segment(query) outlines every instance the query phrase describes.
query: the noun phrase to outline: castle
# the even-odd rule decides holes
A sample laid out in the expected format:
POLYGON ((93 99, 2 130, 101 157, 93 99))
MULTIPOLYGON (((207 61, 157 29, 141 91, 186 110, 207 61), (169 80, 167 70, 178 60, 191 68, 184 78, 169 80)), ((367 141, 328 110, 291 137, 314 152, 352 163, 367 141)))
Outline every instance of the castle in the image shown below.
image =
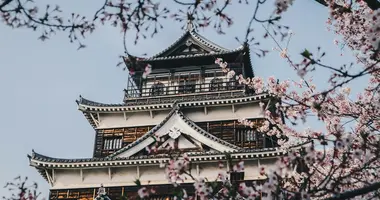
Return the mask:
MULTIPOLYGON (((49 199, 95 199, 98 195, 101 183, 101 191, 113 200, 118 200, 124 198, 135 199, 138 188, 135 182, 138 179, 142 185, 154 186, 157 192, 150 199, 171 199, 172 184, 168 182, 161 164, 169 161, 169 153, 165 150, 168 145, 174 145, 172 153, 178 152, 187 154, 193 166, 192 172, 195 177, 204 177, 214 181, 218 174, 218 163, 223 161, 225 170, 231 171, 231 162, 237 162, 241 160, 245 161, 245 172, 230 173, 230 179, 235 181, 262 180, 267 178, 259 175, 259 165, 273 166, 275 158, 286 153, 278 148, 276 136, 270 137, 255 129, 263 123, 264 116, 258 103, 268 104, 269 96, 265 93, 257 94, 245 86, 238 83, 235 77, 229 78, 215 62, 215 58, 220 58, 229 63, 229 67, 245 77, 254 77, 248 45, 243 45, 233 49, 227 49, 213 43, 198 33, 190 23, 181 37, 171 45, 155 55, 148 58, 125 57, 125 61, 130 73, 122 104, 109 104, 92 101, 82 97, 77 101, 78 107, 95 131, 95 137, 93 157, 80 159, 55 158, 39 154, 33 151, 29 157, 30 163, 44 177, 51 187, 49 199), (154 135, 161 137, 161 143, 155 154, 149 154, 147 150, 156 144, 154 135), (253 128, 245 126, 237 121, 242 118, 251 120, 255 124, 253 128), (150 74, 143 74, 147 67, 151 68, 150 74)), ((191 192, 192 180, 185 180, 184 184, 191 192)))

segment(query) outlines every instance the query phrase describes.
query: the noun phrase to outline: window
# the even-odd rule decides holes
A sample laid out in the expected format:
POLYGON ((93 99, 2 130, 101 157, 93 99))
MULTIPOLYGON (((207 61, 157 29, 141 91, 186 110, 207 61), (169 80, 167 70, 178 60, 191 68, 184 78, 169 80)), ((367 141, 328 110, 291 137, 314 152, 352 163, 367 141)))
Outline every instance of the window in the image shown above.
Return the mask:
POLYGON ((215 78, 211 80, 210 85, 210 91, 218 91, 223 89, 223 84, 222 80, 218 78, 215 78))
POLYGON ((255 134, 254 130, 248 130, 244 133, 245 139, 245 141, 250 141, 248 142, 255 141, 256 141, 256 132, 255 134))
POLYGON ((231 172, 230 174, 230 178, 231 182, 242 181, 244 180, 244 172, 231 172))
POLYGON ((244 129, 237 129, 236 132, 236 141, 239 142, 252 142, 257 140, 257 135, 255 131, 251 128, 248 128, 244 129))
POLYGON ((164 93, 165 85, 163 83, 159 82, 155 83, 153 86, 152 84, 151 91, 151 96, 157 96, 164 95, 164 93))
POLYGON ((104 139, 103 148, 105 150, 111 150, 120 149, 122 146, 122 138, 120 137, 114 138, 116 137, 111 137, 113 138, 106 138, 104 139))
POLYGON ((178 93, 184 94, 189 93, 194 93, 195 91, 195 82, 194 80, 190 80, 184 79, 185 80, 181 80, 179 83, 178 93))

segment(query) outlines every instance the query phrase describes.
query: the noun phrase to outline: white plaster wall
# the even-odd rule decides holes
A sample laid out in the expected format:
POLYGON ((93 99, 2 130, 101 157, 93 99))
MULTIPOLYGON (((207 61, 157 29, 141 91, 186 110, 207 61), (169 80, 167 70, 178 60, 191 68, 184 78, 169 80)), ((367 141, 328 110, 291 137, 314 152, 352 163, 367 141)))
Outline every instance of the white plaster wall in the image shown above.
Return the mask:
MULTIPOLYGON (((180 149, 193 148, 197 148, 197 146, 196 146, 187 139, 185 137, 181 136, 180 136, 178 140, 178 148, 180 149)), ((199 143, 198 141, 197 143, 199 143)))
POLYGON ((165 168, 161 168, 157 165, 153 166, 141 166, 139 167, 140 175, 140 182, 143 184, 149 184, 147 183, 154 184, 167 184, 168 182, 165 175, 165 168))
POLYGON ((109 177, 108 169, 106 168, 104 169, 96 169, 83 170, 84 177, 83 184, 96 184, 100 185, 104 180, 105 183, 110 182, 109 177))
MULTIPOLYGON (((53 185, 52 189, 78 188, 95 187, 99 187, 101 183, 106 187, 125 185, 135 185, 135 181, 137 177, 137 166, 126 166, 124 167, 117 167, 111 168, 111 178, 109 177, 108 168, 102 168, 82 169, 83 173, 83 180, 81 180, 80 173, 80 169, 70 169, 66 170, 56 169, 55 172, 55 181, 53 185)), ((154 166, 140 166, 140 179, 142 184, 150 184, 154 183, 163 184, 168 184, 165 177, 164 170, 158 167, 160 166, 156 165, 154 166)))
MULTIPOLYGON (((194 122, 210 121, 229 120, 233 120, 245 118, 258 118, 263 117, 263 113, 262 113, 258 103, 251 103, 247 104, 238 104, 234 106, 235 112, 232 112, 232 105, 212 106, 207 107, 207 116, 205 113, 203 107, 182 108, 182 112, 194 122)), ((100 113, 100 123, 98 128, 102 129, 105 128, 133 127, 139 126, 156 125, 160 123, 169 114, 170 110, 161 110, 157 111, 153 111, 153 119, 148 111, 134 112, 130 112, 126 113, 127 121, 124 117, 124 114, 120 113, 100 113)))
POLYGON ((117 183, 122 183, 133 184, 137 177, 137 171, 136 167, 116 167, 118 168, 113 168, 111 169, 112 173, 112 182, 117 183))
POLYGON ((162 110, 158 111, 153 111, 153 119, 150 115, 149 111, 137 112, 130 112, 126 113, 126 116, 127 120, 125 120, 124 115, 123 113, 100 113, 100 123, 98 128, 108 128, 129 127, 144 126, 151 125, 155 125, 160 123, 169 114, 170 110, 162 110))
MULTIPOLYGON (((184 150, 190 148, 199 148, 196 146, 184 137, 181 135, 180 137, 179 135, 178 142, 178 148, 182 150, 184 150)), ((176 141, 172 138, 168 138, 158 149, 163 149, 168 148, 166 147, 170 145, 170 143, 174 143, 176 141)), ((199 142, 197 141, 196 143, 198 144, 199 142)))
POLYGON ((267 171, 268 173, 271 169, 275 169, 276 167, 275 162, 278 160, 275 158, 271 158, 269 159, 260 159, 260 166, 265 167, 265 168, 267 171))
POLYGON ((54 187, 62 188, 69 187, 74 184, 75 185, 77 185, 81 183, 80 170, 70 169, 55 169, 54 172, 54 177, 55 179, 53 183, 54 187))
MULTIPOLYGON (((120 167, 115 167, 111 168, 112 175, 110 180, 108 168, 103 168, 83 169, 83 182, 81 179, 79 169, 55 169, 55 181, 52 189, 70 189, 75 188, 98 187, 102 184, 106 187, 135 185, 134 181, 137 179, 137 166, 122 166, 120 167)), ((140 165, 139 168, 140 177, 139 178, 142 184, 167 184, 169 183, 165 175, 165 169, 161 168, 157 165, 144 166, 140 165)), ((199 167, 199 176, 197 173, 196 163, 192 163, 192 175, 196 178, 201 177, 206 178, 211 181, 215 180, 218 176, 218 173, 227 171, 227 166, 226 161, 222 161, 225 163, 223 169, 219 169, 217 160, 212 162, 208 162, 198 163, 199 167)), ((260 170, 257 159, 253 160, 245 160, 245 179, 254 179, 263 178, 258 175, 260 170)), ((275 167, 275 163, 276 159, 260 159, 261 166, 264 166, 269 170, 275 167)), ((184 182, 191 182, 193 181, 189 178, 184 182)))
POLYGON ((212 162, 210 163, 199 163, 199 176, 196 177, 208 178, 206 179, 212 181, 213 181, 217 179, 220 172, 226 172, 226 169, 219 169, 218 164, 217 162, 212 162))
POLYGON ((210 121, 229 120, 233 120, 247 118, 258 118, 263 117, 263 115, 259 106, 258 103, 250 103, 252 104, 239 105, 235 105, 235 112, 232 112, 232 107, 231 105, 225 106, 211 107, 207 107, 207 115, 205 114, 204 109, 205 108, 185 108, 182 112, 193 121, 195 122, 210 121))
POLYGON ((256 160, 248 160, 244 161, 244 165, 245 169, 244 178, 245 179, 249 180, 256 179, 259 177, 260 169, 258 165, 258 160, 254 159, 256 160))

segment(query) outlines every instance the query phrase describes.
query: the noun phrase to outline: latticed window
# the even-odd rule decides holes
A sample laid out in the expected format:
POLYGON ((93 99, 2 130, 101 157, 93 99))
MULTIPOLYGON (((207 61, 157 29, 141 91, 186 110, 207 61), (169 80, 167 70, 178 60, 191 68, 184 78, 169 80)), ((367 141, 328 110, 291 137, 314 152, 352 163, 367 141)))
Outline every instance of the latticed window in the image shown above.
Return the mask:
POLYGON ((252 142, 257 140, 257 135, 255 131, 251 128, 248 128, 244 129, 237 129, 236 132, 236 141, 239 142, 252 142))
POLYGON ((223 83, 221 79, 219 78, 215 78, 211 80, 210 85, 210 91, 216 91, 223 90, 223 83))
POLYGON ((254 130, 246 130, 245 134, 244 132, 245 140, 246 141, 250 141, 248 142, 252 141, 256 141, 256 134, 254 130))
POLYGON ((152 84, 151 91, 151 96, 157 96, 164 95, 165 91, 165 85, 163 83, 159 82, 155 83, 153 86, 152 84))
POLYGON ((122 147, 122 138, 120 137, 114 137, 110 138, 106 138, 104 139, 103 148, 105 150, 111 150, 118 149, 122 147))
MULTIPOLYGON (((234 144, 240 147, 247 148, 254 148, 258 149, 266 147, 265 145, 270 143, 264 140, 265 136, 255 128, 258 126, 260 126, 262 119, 253 119, 250 121, 254 122, 255 126, 251 128, 251 127, 243 125, 236 121, 232 120, 224 121, 202 122, 197 123, 201 128, 213 135, 232 144, 234 144)), ((276 136, 273 137, 277 138, 276 136)))

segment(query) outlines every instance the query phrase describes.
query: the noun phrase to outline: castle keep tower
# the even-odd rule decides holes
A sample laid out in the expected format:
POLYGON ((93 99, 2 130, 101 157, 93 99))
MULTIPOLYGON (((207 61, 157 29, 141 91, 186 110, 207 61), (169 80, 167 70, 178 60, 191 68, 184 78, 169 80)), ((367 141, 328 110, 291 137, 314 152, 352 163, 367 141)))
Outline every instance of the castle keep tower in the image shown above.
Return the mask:
MULTIPOLYGON (((135 183, 136 178, 140 180, 141 184, 155 186, 157 193, 150 199, 170 199, 172 186, 168 181, 160 164, 169 161, 168 153, 161 150, 172 144, 176 144, 172 152, 186 152, 194 166, 192 174, 196 177, 204 177, 214 181, 218 174, 218 161, 225 162, 225 170, 229 170, 231 162, 245 161, 245 173, 230 173, 233 181, 258 180, 265 178, 260 176, 258 167, 262 165, 271 166, 277 156, 284 154, 282 150, 278 149, 275 137, 268 137, 254 128, 246 127, 237 121, 242 118, 251 120, 259 127, 264 117, 258 102, 268 103, 268 94, 256 94, 236 81, 235 77, 229 78, 215 62, 215 58, 220 58, 229 63, 229 67, 245 77, 254 77, 248 46, 243 46, 230 50, 213 43, 197 33, 190 24, 183 35, 174 43, 159 53, 149 58, 126 57, 125 61, 130 72, 130 76, 122 104, 108 104, 95 102, 81 97, 77 102, 79 108, 95 131, 95 144, 92 158, 76 159, 63 159, 50 157, 33 152, 29 157, 30 163, 50 184, 50 199, 96 199, 99 186, 103 184, 102 190, 111 200, 117 200, 124 196, 134 200, 138 188, 135 183), (156 143, 153 135, 160 136, 162 143, 155 154, 148 154, 147 149, 156 143), (152 68, 151 74, 144 73, 145 68, 152 68), (226 152, 230 156, 228 161, 226 152)), ((191 191, 192 181, 187 179, 189 191, 191 191)))

